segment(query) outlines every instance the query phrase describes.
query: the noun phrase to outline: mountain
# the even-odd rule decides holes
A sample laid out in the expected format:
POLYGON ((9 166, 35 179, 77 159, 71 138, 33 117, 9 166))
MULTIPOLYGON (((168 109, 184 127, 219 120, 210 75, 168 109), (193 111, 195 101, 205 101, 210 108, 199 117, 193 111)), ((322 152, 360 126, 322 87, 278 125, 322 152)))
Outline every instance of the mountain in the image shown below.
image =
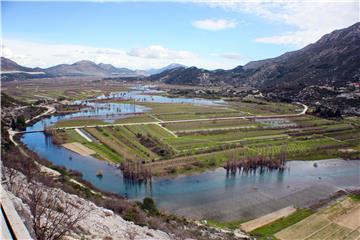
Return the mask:
MULTIPOLYGON (((251 84, 265 89, 278 89, 287 88, 296 92, 303 89, 306 86, 323 86, 327 85, 337 87, 343 87, 352 82, 360 81, 360 22, 345 29, 337 30, 324 36, 314 44, 311 44, 300 50, 284 54, 276 58, 265 60, 265 62, 261 62, 259 66, 254 68, 256 71, 248 79, 251 84)), ((244 66, 245 69, 254 64, 250 63, 244 66)))
POLYGON ((85 60, 79 61, 72 64, 61 64, 51 67, 42 69, 40 68, 30 68, 22 66, 11 60, 3 57, 1 57, 2 74, 1 81, 20 80, 31 78, 40 77, 39 74, 42 74, 42 77, 76 76, 87 76, 110 77, 136 77, 151 76, 149 75, 160 73, 166 70, 174 69, 179 67, 183 67, 183 65, 174 63, 159 69, 139 70, 133 70, 126 68, 119 68, 114 66, 110 64, 106 64, 102 63, 97 64, 91 61, 85 60))
POLYGON ((24 67, 9 59, 4 57, 1 57, 1 71, 4 72, 22 71, 25 72, 31 72, 34 71, 30 68, 24 67))
POLYGON ((7 58, 3 57, 2 56, 0 61, 1 67, 1 81, 24 80, 25 79, 50 77, 44 72, 38 68, 30 68, 22 66, 11 60, 7 58))
POLYGON ((117 68, 110 64, 105 64, 102 63, 98 64, 99 67, 111 73, 112 74, 129 75, 137 75, 136 71, 126 68, 117 68))
MULTIPOLYGON (((356 106, 360 97, 359 91, 360 73, 360 23, 356 23, 348 28, 337 30, 325 35, 316 42, 296 51, 286 53, 278 57, 250 62, 243 66, 239 66, 230 70, 208 70, 195 67, 187 67, 177 64, 171 64, 161 69, 139 70, 132 70, 124 68, 117 68, 109 64, 97 64, 90 61, 82 61, 71 64, 63 64, 48 68, 43 70, 48 75, 55 76, 85 76, 114 77, 116 78, 146 76, 138 79, 171 84, 198 85, 207 86, 211 85, 226 86, 247 86, 259 89, 265 96, 291 101, 299 101, 315 103, 346 108, 356 106)), ((38 71, 42 70, 22 67, 9 59, 1 58, 3 69, 19 71, 38 71)), ((2 81, 5 75, 2 74, 2 81)), ((20 73, 22 78, 24 73, 20 73)))
POLYGON ((113 76, 118 77, 130 77, 147 76, 164 71, 165 70, 172 69, 183 65, 178 64, 171 64, 163 68, 158 69, 142 70, 133 70, 126 68, 117 68, 110 64, 106 64, 102 63, 98 64, 90 61, 85 60, 70 64, 62 64, 51 67, 44 70, 45 72, 54 76, 90 76, 109 77, 113 76))
POLYGON ((224 70, 220 69, 212 71, 195 67, 181 67, 164 71, 158 74, 155 74, 147 78, 152 81, 158 81, 163 82, 169 84, 192 85, 201 85, 205 86, 212 85, 237 85, 245 83, 246 78, 252 70, 245 70, 240 66, 231 70, 224 70))
POLYGON ((268 97, 291 101, 300 101, 311 104, 318 104, 332 108, 336 107, 345 111, 351 111, 360 114, 360 91, 359 87, 360 77, 360 23, 356 23, 348 28, 337 30, 325 35, 316 42, 296 51, 286 53, 278 57, 257 61, 250 62, 244 66, 239 66, 230 70, 216 70, 212 71, 201 69, 195 67, 174 69, 150 76, 147 80, 158 81, 170 84, 201 85, 205 86, 212 85, 248 86, 256 88, 262 91, 268 97))
POLYGON ((149 79, 153 81, 159 81, 171 84, 186 84, 193 85, 222 84, 239 85, 244 84, 259 88, 265 91, 270 91, 286 89, 296 94, 306 86, 323 86, 327 85, 337 87, 343 87, 350 83, 360 81, 360 23, 357 23, 347 28, 335 31, 324 36, 315 43, 309 45, 297 51, 289 52, 275 58, 251 62, 243 66, 239 66, 231 70, 216 70, 212 71, 201 69, 195 67, 185 68, 178 68, 153 75, 149 79))
POLYGON ((45 72, 54 76, 101 76, 99 77, 111 76, 116 70, 118 73, 118 69, 109 64, 97 64, 91 61, 85 60, 81 60, 83 61, 79 61, 72 64, 62 64, 58 65, 45 69, 44 68, 45 72))
POLYGON ((170 64, 164 67, 156 69, 152 69, 146 70, 146 72, 148 75, 152 75, 160 73, 167 70, 171 70, 177 68, 185 67, 184 65, 176 63, 171 63, 173 64, 170 64))

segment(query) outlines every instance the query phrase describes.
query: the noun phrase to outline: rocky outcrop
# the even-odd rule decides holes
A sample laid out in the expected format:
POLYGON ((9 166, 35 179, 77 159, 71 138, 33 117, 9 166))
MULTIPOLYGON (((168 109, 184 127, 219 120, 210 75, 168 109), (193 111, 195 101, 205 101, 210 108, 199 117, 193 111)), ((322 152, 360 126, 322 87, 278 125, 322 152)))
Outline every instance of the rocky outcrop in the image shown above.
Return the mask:
MULTIPOLYGON (((95 205, 95 204, 76 195, 67 193, 60 189, 53 189, 37 182, 37 187, 45 194, 52 194, 55 192, 61 204, 65 204, 65 202, 69 202, 74 206, 72 215, 76 215, 78 210, 79 211, 85 212, 84 218, 79 221, 74 229, 73 229, 65 235, 65 239, 119 239, 123 240, 128 239, 149 240, 153 239, 160 240, 164 240, 171 239, 167 233, 158 230, 150 229, 147 227, 138 226, 131 222, 125 220, 120 216, 108 209, 95 205)), ((8 185, 3 187, 8 189, 7 190, 15 207, 30 232, 34 237, 34 231, 32 228, 32 217, 27 197, 29 189, 27 180, 25 176, 19 172, 12 172, 12 178, 8 185)), ((62 207, 59 207, 59 211, 61 211, 62 207)))

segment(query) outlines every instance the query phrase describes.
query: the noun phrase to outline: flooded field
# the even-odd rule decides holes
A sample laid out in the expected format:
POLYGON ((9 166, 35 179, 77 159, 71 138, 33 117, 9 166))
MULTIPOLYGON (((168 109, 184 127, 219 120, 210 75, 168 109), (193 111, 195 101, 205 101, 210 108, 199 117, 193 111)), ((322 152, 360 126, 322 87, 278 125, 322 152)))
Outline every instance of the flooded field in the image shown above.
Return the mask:
MULTIPOLYGON (((140 199, 146 196, 152 196, 160 208, 165 210, 197 219, 215 219, 221 221, 229 221, 241 219, 251 219, 288 206, 306 207, 328 196, 341 189, 353 188, 359 185, 360 160, 346 161, 337 159, 317 161, 295 161, 287 162, 284 170, 262 171, 258 170, 246 173, 228 174, 224 168, 218 168, 207 172, 171 178, 158 178, 154 177, 151 183, 136 183, 124 179, 121 170, 109 162, 99 160, 91 156, 83 156, 70 151, 65 148, 53 144, 51 139, 41 132, 24 134, 22 141, 32 150, 55 164, 81 172, 84 179, 90 182, 99 189, 120 194, 132 199, 140 199), (97 177, 96 173, 100 168, 103 173, 103 177, 97 177)), ((220 102, 202 99, 168 98, 163 96, 146 95, 140 90, 117 93, 99 97, 99 99, 111 97, 115 98, 138 99, 134 104, 124 103, 98 103, 90 101, 80 102, 89 106, 80 112, 61 116, 53 116, 38 122, 26 130, 37 130, 65 119, 101 117, 104 121, 113 121, 129 113, 139 113, 149 111, 149 108, 136 104, 140 101, 191 103, 201 105, 224 104, 220 102)), ((292 123, 282 120, 271 124, 287 125, 292 123)), ((216 121, 210 124, 218 124, 216 121)), ((269 124, 266 119, 265 124, 269 124)))

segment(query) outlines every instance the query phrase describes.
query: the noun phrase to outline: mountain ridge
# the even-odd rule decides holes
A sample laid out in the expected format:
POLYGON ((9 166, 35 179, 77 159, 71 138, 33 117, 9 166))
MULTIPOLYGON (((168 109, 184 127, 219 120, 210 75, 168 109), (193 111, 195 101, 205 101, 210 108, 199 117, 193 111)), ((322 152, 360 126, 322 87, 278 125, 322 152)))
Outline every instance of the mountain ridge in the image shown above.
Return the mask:
POLYGON ((165 71, 158 75, 153 75, 149 79, 153 81, 161 81, 166 83, 183 84, 219 84, 224 83, 232 85, 237 85, 244 84, 259 88, 265 91, 271 89, 273 90, 279 87, 293 87, 297 84, 322 86, 328 84, 340 87, 345 85, 350 82, 360 81, 360 23, 356 23, 348 28, 337 30, 325 35, 316 42, 309 45, 299 50, 285 53, 277 57, 247 63, 243 66, 239 66, 230 70, 215 70, 211 71, 194 67, 190 68, 181 68, 170 71, 165 71))
MULTIPOLYGON (((7 75, 16 73, 21 72, 42 72, 46 74, 46 77, 73 76, 89 76, 108 77, 112 76, 123 77, 132 77, 147 76, 167 70, 179 67, 184 65, 173 63, 158 69, 155 68, 146 70, 138 70, 140 69, 133 70, 128 68, 122 67, 116 67, 111 64, 100 63, 98 64, 89 60, 83 60, 75 62, 71 64, 60 64, 46 68, 41 68, 37 67, 35 68, 25 67, 18 64, 12 60, 1 56, 1 67, 2 73, 7 75)), ((25 79, 26 77, 24 76, 20 79, 25 79)), ((15 79, 20 76, 16 75, 15 79)), ((7 79, 10 80, 15 80, 13 79, 7 79)), ((32 78, 30 76, 27 77, 32 78)))

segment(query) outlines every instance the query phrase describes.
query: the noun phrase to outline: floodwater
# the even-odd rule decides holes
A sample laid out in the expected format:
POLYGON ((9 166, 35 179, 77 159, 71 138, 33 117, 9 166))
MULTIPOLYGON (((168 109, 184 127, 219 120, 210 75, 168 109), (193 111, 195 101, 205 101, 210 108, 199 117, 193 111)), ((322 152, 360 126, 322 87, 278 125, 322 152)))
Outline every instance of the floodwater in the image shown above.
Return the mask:
MULTIPOLYGON (((286 171, 257 171, 246 174, 241 172, 231 176, 222 168, 189 176, 180 176, 173 178, 154 178, 151 183, 135 183, 124 180, 121 171, 113 165, 95 158, 82 156, 52 143, 51 139, 41 132, 23 134, 22 140, 30 149, 57 165, 81 172, 84 179, 90 182, 99 189, 120 194, 132 199, 139 200, 146 196, 152 196, 160 208, 175 213, 198 219, 204 218, 226 221, 241 219, 251 219, 290 205, 301 207, 309 206, 319 200, 327 197, 338 190, 360 187, 360 160, 347 161, 338 159, 317 161, 315 166, 313 161, 292 161, 286 163, 286 171), (96 172, 101 169, 104 174, 102 178, 96 177, 96 172)), ((90 107, 78 113, 74 113, 63 116, 54 116, 41 120, 26 130, 38 130, 64 119, 83 117, 101 117, 107 121, 112 121, 129 113, 135 113, 150 110, 136 104, 120 103, 96 103, 89 101, 82 101, 90 107)), ((133 90, 126 92, 114 93, 109 96, 102 96, 98 98, 120 97, 139 101, 170 102, 180 102, 198 104, 223 104, 222 102, 202 99, 169 98, 162 96, 146 95, 146 90, 133 90)))

